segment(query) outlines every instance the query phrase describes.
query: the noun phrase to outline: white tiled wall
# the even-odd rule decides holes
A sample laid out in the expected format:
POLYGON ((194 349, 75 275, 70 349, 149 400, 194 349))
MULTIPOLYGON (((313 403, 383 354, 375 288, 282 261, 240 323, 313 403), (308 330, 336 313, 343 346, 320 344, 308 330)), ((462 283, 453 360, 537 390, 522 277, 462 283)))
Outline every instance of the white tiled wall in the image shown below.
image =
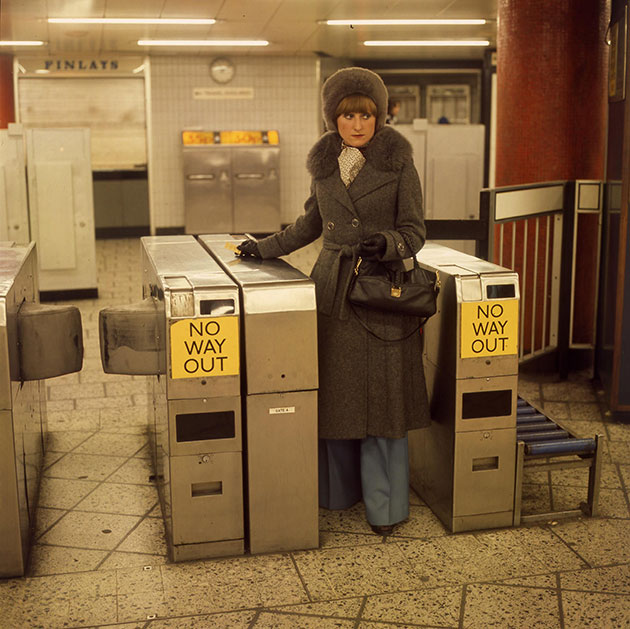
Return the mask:
POLYGON ((153 221, 155 229, 184 226, 184 200, 181 143, 181 131, 187 128, 259 130, 275 129, 279 131, 281 150, 281 216, 284 223, 290 223, 303 212, 303 204, 309 192, 310 178, 305 167, 307 153, 320 134, 319 74, 318 61, 315 57, 232 57, 237 71, 229 87, 253 87, 254 100, 193 100, 193 87, 218 87, 209 76, 209 64, 213 57, 175 57, 157 56, 150 59, 150 111, 148 132, 151 136, 150 157, 150 187, 153 221))

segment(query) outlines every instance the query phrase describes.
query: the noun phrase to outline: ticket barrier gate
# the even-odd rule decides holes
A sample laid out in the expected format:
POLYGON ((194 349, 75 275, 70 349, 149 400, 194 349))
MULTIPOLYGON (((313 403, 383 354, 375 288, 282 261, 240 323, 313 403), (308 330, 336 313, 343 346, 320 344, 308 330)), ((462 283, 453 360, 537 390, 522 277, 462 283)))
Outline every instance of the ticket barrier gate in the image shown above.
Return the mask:
POLYGON ((432 415, 431 427, 409 432, 410 484, 427 503, 446 526, 454 532, 512 525, 514 509, 518 364, 517 350, 519 287, 517 273, 491 263, 430 242, 417 255, 419 265, 439 274, 441 284, 436 313, 425 325, 424 363, 432 415))
POLYGON ((311 280, 282 260, 262 260, 251 258, 235 258, 233 249, 245 236, 215 235, 200 235, 199 241, 238 285, 241 293, 242 305, 245 379, 243 393, 245 397, 246 423, 249 541, 252 553, 283 551, 318 547, 317 424, 317 396, 318 380, 316 303, 314 285, 311 280))
POLYGON ((99 316, 102 364, 106 373, 152 375, 153 416, 149 428, 152 455, 170 552, 174 561, 244 553, 239 334, 240 313, 237 287, 191 236, 142 237, 143 303, 102 310, 99 316))
POLYGON ((44 379, 78 371, 82 368, 83 350, 81 318, 79 310, 73 306, 43 306, 38 303, 38 269, 35 244, 17 245, 12 242, 0 242, 0 541, 0 577, 22 576, 26 570, 31 536, 34 526, 47 430, 46 411, 46 389, 44 379))
MULTIPOLYGON (((262 432, 251 434, 247 456, 244 451, 242 408, 255 415, 254 404, 241 405, 244 366, 253 382, 262 373, 264 378, 294 383, 305 362, 286 365, 282 374, 265 368, 275 349, 259 364, 254 364, 242 353, 243 307, 253 302, 246 297, 239 299, 239 286, 192 236, 142 237, 143 303, 103 310, 100 314, 101 357, 105 372, 152 375, 154 416, 150 426, 151 445, 170 552, 173 561, 242 554, 248 542, 252 553, 301 547, 300 532, 292 537, 279 523, 277 492, 285 496, 285 522, 295 524, 289 514, 296 513, 296 528, 317 529, 316 487, 313 493, 315 509, 310 527, 301 521, 304 501, 290 475, 300 476, 300 464, 310 466, 310 450, 316 453, 316 421, 313 409, 312 447, 306 438, 287 447, 287 460, 299 452, 300 460, 287 479, 278 476, 284 472, 283 461, 270 458, 268 452, 276 452, 264 430, 274 426, 262 425, 262 432), (246 465, 250 465, 249 488, 242 475, 246 465), (248 505, 249 528, 246 522, 244 505, 248 505), (262 460, 255 464, 255 450, 262 460), (286 487, 296 491, 286 496, 286 487)), ((275 407, 268 409, 271 420, 281 427, 286 416, 303 418, 304 400, 290 393, 278 396, 275 407)), ((253 303, 270 304, 274 292, 261 290, 253 303)), ((267 326, 269 317, 256 318, 262 334, 270 338, 267 326)), ((311 282, 301 275, 301 284, 294 275, 291 280, 298 286, 311 282)), ((231 251, 230 260, 238 262, 231 251)), ((290 269, 282 261, 273 261, 290 269)))

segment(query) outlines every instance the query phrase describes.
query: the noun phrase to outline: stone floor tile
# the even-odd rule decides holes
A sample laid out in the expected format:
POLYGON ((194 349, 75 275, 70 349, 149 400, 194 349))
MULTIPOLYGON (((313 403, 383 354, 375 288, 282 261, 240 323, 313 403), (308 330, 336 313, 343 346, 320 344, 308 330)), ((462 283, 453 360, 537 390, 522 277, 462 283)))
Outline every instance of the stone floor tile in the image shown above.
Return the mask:
POLYGON ((130 459, 108 478, 108 482, 121 483, 127 483, 148 485, 155 486, 154 482, 150 478, 153 473, 151 461, 149 458, 135 457, 130 459))
POLYGON ((502 584, 508 584, 542 588, 556 588, 557 584, 555 574, 544 574, 542 575, 538 575, 526 577, 521 577, 514 579, 509 579, 501 581, 502 584))
POLYGON ((464 605, 463 627, 467 629, 481 629, 515 627, 526 627, 530 629, 555 628, 560 629, 559 607, 556 590, 495 585, 474 584, 467 587, 464 605))
POLYGON ((621 424, 609 422, 606 425, 606 429, 608 433, 609 439, 612 441, 630 441, 630 424, 621 424))
POLYGON ((574 590, 596 592, 619 593, 630 594, 630 564, 623 565, 560 573, 560 579, 561 587, 565 590, 574 590))
POLYGON ((167 563, 168 557, 164 555, 114 551, 110 554, 104 562, 100 565, 99 569, 104 570, 108 570, 127 569, 133 567, 142 567, 147 566, 156 567, 167 563))
POLYGON ((595 627, 616 629, 624 627, 630 627, 630 595, 616 594, 608 594, 562 591, 562 598, 565 629, 582 629, 586 627, 595 627))
POLYGON ((78 410, 52 411, 52 412, 48 408, 47 413, 47 425, 49 431, 67 431, 96 432, 100 427, 97 414, 78 410))
POLYGON ((127 380, 107 383, 105 386, 106 395, 109 396, 132 395, 148 395, 148 383, 145 381, 133 380, 129 378, 127 380))
POLYGON ((108 629, 146 629, 147 621, 141 621, 136 623, 113 624, 101 625, 99 624, 94 626, 94 629, 97 629, 101 627, 108 629))
POLYGON ((569 409, 571 420, 580 420, 590 422, 601 422, 602 419, 601 408, 598 402, 573 402, 569 402, 569 409))
POLYGON ((48 401, 73 400, 87 398, 94 398, 103 397, 105 390, 103 385, 98 383, 92 384, 85 384, 62 385, 47 385, 48 401))
MULTIPOLYGON (((529 474, 522 484, 521 503, 521 511, 523 515, 545 513, 551 511, 551 497, 548 485, 544 484, 533 484, 529 482, 524 482, 530 480, 529 474)), ((542 481, 542 473, 541 478, 542 481)))
POLYGON ((409 495, 409 499, 410 505, 415 506, 427 506, 425 502, 414 489, 410 487, 409 495))
POLYGON ((545 401, 578 402, 594 402, 598 399, 592 387, 587 386, 579 382, 563 381, 562 382, 544 383, 541 384, 543 398, 545 401))
POLYGON ((301 577, 312 599, 318 601, 334 598, 352 597, 361 594, 370 594, 422 588, 424 583, 396 543, 352 548, 325 549, 318 551, 293 553, 301 577))
POLYGON ((89 438, 94 434, 94 431, 60 430, 62 431, 52 430, 49 428, 47 439, 46 448, 48 451, 67 452, 71 451, 89 438))
POLYGON ((63 509, 59 509, 42 507, 38 507, 36 514, 36 527, 33 539, 36 539, 46 531, 66 513, 67 511, 63 509))
POLYGON ((365 508, 362 502, 361 502, 348 509, 340 510, 331 510, 320 508, 319 513, 319 522, 320 530, 342 532, 373 534, 369 524, 366 519, 365 514, 365 508))
POLYGON ((111 550, 117 546, 120 542, 133 528, 139 521, 139 517, 123 515, 80 512, 69 512, 45 534, 38 540, 43 544, 49 544, 61 546, 89 549, 111 550))
MULTIPOLYGON (((625 493, 621 490, 601 488, 599 496, 600 517, 630 518, 630 512, 626 498, 625 493)), ((579 508, 580 504, 587 501, 587 492, 586 488, 555 486, 552 488, 554 509, 558 510, 579 508)))
POLYGON ((94 411, 104 408, 126 408, 133 405, 132 400, 130 396, 118 396, 114 397, 97 397, 77 399, 75 400, 76 408, 80 410, 94 411))
POLYGON ((626 441, 609 441, 604 445, 607 448, 612 462, 626 465, 630 465, 630 442, 626 441))
POLYGON ((381 536, 376 535, 372 532, 364 534, 352 533, 343 533, 320 530, 319 548, 353 547, 363 545, 371 545, 382 544, 383 540, 381 536))
POLYGON ((101 481, 108 477, 122 465, 126 460, 126 458, 117 456, 102 456, 89 454, 69 453, 49 467, 45 470, 44 475, 49 477, 84 480, 101 481))
POLYGON ((107 572, 80 572, 72 574, 66 574, 28 578, 23 580, 23 586, 20 591, 20 595, 23 601, 35 600, 44 602, 50 599, 67 600, 97 598, 103 596, 114 596, 116 592, 116 574, 112 571, 107 572))
POLYGON ((446 535, 450 534, 448 530, 433 513, 428 507, 414 506, 410 506, 410 511, 409 518, 395 528, 393 536, 387 540, 394 540, 399 537, 406 537, 427 539, 446 535))
POLYGON ((72 508, 81 500, 98 486, 98 482, 86 480, 75 480, 64 478, 55 478, 43 476, 41 482, 38 504, 40 510, 43 508, 51 508, 67 510, 72 508))
POLYGON ((568 430, 572 434, 581 438, 593 438, 598 434, 606 438, 606 428, 604 422, 589 421, 569 419, 561 421, 562 426, 568 430))
POLYGON ((251 611, 230 613, 198 616, 191 616, 184 618, 170 618, 166 620, 153 620, 150 625, 150 629, 248 629, 257 612, 251 611))
MULTIPOLYGON (((117 596, 118 606, 118 622, 123 623, 145 621, 152 619, 165 619, 175 615, 169 605, 164 593, 147 593, 143 592, 117 596)), ((187 613, 195 613, 193 609, 187 613)))
POLYGON ((95 454, 125 456, 130 457, 137 453, 147 442, 146 435, 120 434, 112 432, 100 431, 92 436, 75 449, 73 453, 82 454, 95 454))
POLYGON ((162 593, 164 590, 161 567, 148 566, 125 568, 116 571, 117 593, 119 595, 138 593, 162 593))
POLYGON ((162 555, 166 555, 167 551, 163 520, 156 518, 144 518, 140 523, 122 543, 116 549, 120 551, 162 555))
POLYGON ((354 629, 355 625, 354 621, 335 618, 326 618, 314 616, 274 613, 265 611, 260 613, 257 619, 252 626, 257 629, 294 629, 298 627, 301 629, 354 629))
POLYGON ((107 556, 107 552, 99 550, 92 550, 37 544, 32 545, 29 576, 36 576, 62 574, 95 570, 103 559, 107 556))
MULTIPOLYGON (((558 470, 551 472, 551 484, 554 486, 579 487, 585 488, 588 486, 589 468, 576 469, 558 470)), ((621 485, 617 467, 617 465, 608 463, 603 463, 602 468, 600 487, 608 489, 621 489, 621 485)), ((527 471, 524 475, 524 480, 529 483, 544 484, 548 483, 548 472, 539 472, 527 471)))
POLYGON ((568 402, 554 402, 545 400, 541 405, 541 409, 544 413, 546 415, 555 421, 568 420, 570 417, 569 406, 568 402))
POLYGON ((105 513, 113 513, 144 516, 148 512, 154 508, 158 501, 157 488, 148 485, 124 484, 106 482, 101 485, 75 506, 76 511, 87 511, 105 513))
POLYGON ((353 619, 357 617, 362 604, 363 597, 317 603, 311 603, 287 606, 283 606, 272 608, 272 610, 302 614, 353 619))
POLYGON ((461 587, 453 587, 392 594, 369 596, 362 614, 362 620, 383 621, 402 623, 412 623, 418 625, 445 626, 458 626, 462 593, 461 587))
POLYGON ((552 531, 592 566, 602 566, 619 563, 630 562, 630 546, 627 541, 630 537, 630 521, 619 519, 582 518, 576 521, 560 522, 552 531))

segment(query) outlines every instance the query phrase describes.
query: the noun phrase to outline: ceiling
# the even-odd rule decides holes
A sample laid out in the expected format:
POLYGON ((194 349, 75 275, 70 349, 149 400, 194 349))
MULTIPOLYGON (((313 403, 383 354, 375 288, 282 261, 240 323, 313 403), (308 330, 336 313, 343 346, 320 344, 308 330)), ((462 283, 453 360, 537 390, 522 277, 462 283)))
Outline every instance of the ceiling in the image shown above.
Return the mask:
POLYGON ((43 40, 47 45, 36 48, 5 48, 6 52, 52 56, 73 54, 98 55, 108 52, 128 54, 212 54, 228 51, 225 47, 200 48, 139 47, 136 40, 145 38, 180 39, 234 38, 265 39, 271 43, 267 47, 229 48, 230 54, 278 55, 319 54, 352 59, 482 59, 486 47, 367 47, 361 42, 372 39, 489 39, 492 48, 496 46, 496 26, 497 0, 0 0, 0 40, 43 40), (215 18, 219 22, 210 26, 165 26, 48 24, 48 17, 136 17, 153 18, 178 17, 215 18), (330 26, 318 24, 318 20, 335 19, 367 19, 371 18, 483 18, 492 20, 483 26, 330 26))

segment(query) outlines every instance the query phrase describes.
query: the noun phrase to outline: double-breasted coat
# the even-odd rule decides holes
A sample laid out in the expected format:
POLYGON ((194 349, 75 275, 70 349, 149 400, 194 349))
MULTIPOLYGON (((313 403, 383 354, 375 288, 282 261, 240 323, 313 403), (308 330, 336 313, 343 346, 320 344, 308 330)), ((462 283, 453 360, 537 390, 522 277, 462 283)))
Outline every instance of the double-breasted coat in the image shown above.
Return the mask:
POLYGON ((362 152, 367 162, 347 189, 340 177, 337 159, 342 147, 341 136, 335 131, 326 132, 310 151, 306 165, 312 177, 311 193, 305 204, 305 212, 291 226, 258 242, 259 251, 263 259, 285 255, 313 241, 323 234, 323 248, 310 274, 316 285, 318 316, 319 390, 319 437, 329 439, 357 439, 369 437, 403 438, 407 430, 428 425, 430 420, 421 353, 421 330, 400 341, 418 326, 419 320, 414 317, 351 306, 347 300, 347 292, 360 242, 376 232, 386 236, 386 249, 380 258, 386 261, 399 260, 415 254, 424 244, 425 238, 420 180, 413 163, 411 145, 398 131, 387 126, 378 130, 362 152))

